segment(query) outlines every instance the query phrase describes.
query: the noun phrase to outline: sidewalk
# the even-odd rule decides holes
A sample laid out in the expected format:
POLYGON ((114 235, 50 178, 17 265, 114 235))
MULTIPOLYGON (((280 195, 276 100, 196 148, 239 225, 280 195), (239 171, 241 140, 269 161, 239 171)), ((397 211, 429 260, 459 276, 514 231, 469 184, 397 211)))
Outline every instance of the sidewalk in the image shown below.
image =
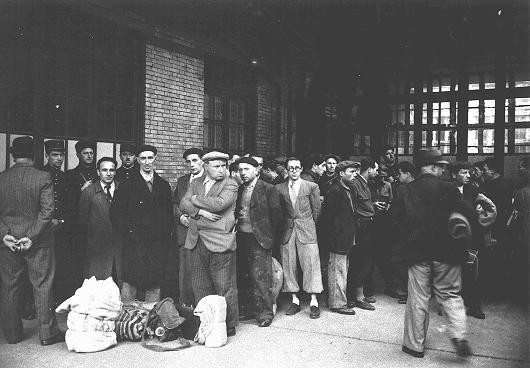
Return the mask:
MULTIPOLYGON (((528 309, 507 303, 486 304, 484 310, 487 316, 487 320, 468 319, 470 344, 475 354, 466 361, 457 357, 451 344, 444 332, 443 318, 432 312, 431 317, 425 359, 413 358, 401 352, 404 307, 386 295, 379 295, 375 312, 358 310, 355 316, 338 315, 323 308, 321 318, 316 320, 309 319, 309 307, 305 303, 301 312, 294 316, 285 316, 287 302, 283 302, 270 328, 260 328, 252 321, 241 323, 237 329, 237 335, 230 338, 227 346, 217 349, 209 349, 202 346, 194 346, 183 351, 158 353, 143 349, 139 343, 121 343, 112 349, 98 353, 82 354, 67 351, 65 343, 44 347, 39 344, 35 321, 25 322, 26 340, 16 345, 7 345, 4 338, 0 336, 0 368, 22 367, 57 368, 63 367, 92 368, 105 367, 114 368, 187 367, 229 367, 286 367, 290 368, 305 367, 389 367, 393 368, 406 367, 521 367, 529 367, 529 332, 528 309)), ((60 318, 60 327, 65 328, 65 316, 60 318)))

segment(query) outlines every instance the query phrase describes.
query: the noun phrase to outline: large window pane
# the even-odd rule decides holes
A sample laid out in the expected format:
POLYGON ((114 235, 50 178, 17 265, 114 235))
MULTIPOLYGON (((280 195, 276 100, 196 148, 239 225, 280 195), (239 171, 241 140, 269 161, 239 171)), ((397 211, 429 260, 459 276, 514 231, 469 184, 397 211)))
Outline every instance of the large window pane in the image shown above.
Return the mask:
POLYGON ((494 151, 494 130, 492 129, 484 129, 482 135, 483 133, 483 144, 482 142, 483 148, 483 153, 493 153, 494 151))
POLYGON ((515 141, 514 152, 517 153, 530 153, 530 128, 516 128, 515 131, 515 141))
POLYGON ((525 97, 523 98, 515 98, 515 122, 530 122, 530 97, 525 97))
POLYGON ((89 129, 89 101, 83 99, 71 98, 70 101, 68 113, 68 119, 69 123, 68 130, 68 135, 76 137, 87 137, 89 129))
POLYGON ((495 100, 485 100, 484 103, 484 123, 487 124, 493 124, 495 121, 495 100))
POLYGON ((440 118, 440 123, 445 125, 449 125, 450 123, 450 102, 443 102, 441 103, 440 118))
POLYGON ((66 135, 66 97, 60 96, 48 96, 45 100, 44 111, 44 126, 46 134, 55 135, 66 135))
POLYGON ((479 100, 470 100, 468 103, 468 124, 471 125, 475 124, 479 124, 479 100))
POLYGON ((468 130, 468 153, 479 153, 479 140, 478 135, 479 131, 476 129, 472 129, 468 130))

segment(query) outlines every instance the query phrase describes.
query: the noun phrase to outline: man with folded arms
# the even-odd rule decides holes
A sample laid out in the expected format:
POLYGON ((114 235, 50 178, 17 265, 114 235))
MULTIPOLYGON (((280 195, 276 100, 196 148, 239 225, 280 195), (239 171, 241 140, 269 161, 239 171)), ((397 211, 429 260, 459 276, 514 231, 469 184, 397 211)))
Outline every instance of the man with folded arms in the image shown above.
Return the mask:
POLYGON ((189 216, 189 226, 185 246, 190 262, 192 287, 196 305, 203 297, 215 294, 225 297, 227 305, 226 323, 228 337, 236 334, 235 328, 238 322, 238 306, 236 264, 236 256, 235 219, 234 212, 237 195, 238 185, 233 179, 227 176, 227 163, 229 156, 224 153, 213 151, 203 155, 205 176, 192 180, 180 204, 181 211, 189 216))
MULTIPOLYGON (((281 211, 279 203, 279 195, 275 187, 258 178, 259 163, 253 158, 244 157, 236 161, 243 184, 239 188, 235 214, 238 218, 237 232, 238 276, 248 274, 250 281, 250 292, 252 296, 257 322, 260 327, 266 327, 271 324, 273 316, 272 277, 272 249, 277 239, 278 226, 281 221, 281 211)), ((244 286, 248 282, 238 283, 244 286)))
POLYGON ((330 249, 328 268, 329 307, 331 311, 342 314, 351 315, 355 314, 354 306, 347 306, 346 288, 348 269, 348 254, 355 245, 355 212, 352 201, 351 184, 357 174, 357 169, 361 164, 351 161, 340 161, 336 167, 339 179, 334 181, 328 189, 325 202, 324 201, 322 220, 326 225, 327 232, 325 236, 328 242, 330 249))

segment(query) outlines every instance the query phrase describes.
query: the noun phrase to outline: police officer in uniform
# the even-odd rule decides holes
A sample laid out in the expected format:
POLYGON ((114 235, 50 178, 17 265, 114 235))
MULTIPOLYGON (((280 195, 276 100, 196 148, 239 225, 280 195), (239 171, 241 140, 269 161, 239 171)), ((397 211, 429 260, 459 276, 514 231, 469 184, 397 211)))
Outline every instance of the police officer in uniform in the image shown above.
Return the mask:
POLYGON ((65 145, 63 140, 49 140, 44 143, 45 147, 45 155, 47 162, 43 169, 51 174, 54 191, 54 214, 51 222, 55 237, 56 276, 55 275, 54 295, 57 302, 61 302, 74 294, 76 286, 72 277, 75 270, 72 270, 72 264, 70 260, 72 256, 72 251, 70 246, 71 240, 71 228, 74 217, 73 201, 75 200, 72 190, 68 183, 67 174, 62 171, 62 166, 65 159, 65 145))
POLYGON ((98 178, 94 162, 95 154, 95 143, 91 141, 82 140, 77 142, 75 146, 76 151, 79 162, 78 166, 73 169, 67 171, 67 175, 71 184, 79 190, 77 201, 79 200, 80 192, 93 182, 93 180, 98 178))
POLYGON ((116 171, 116 175, 115 180, 120 183, 130 179, 131 176, 139 171, 139 166, 137 162, 136 157, 137 148, 133 144, 125 143, 120 146, 120 157, 122 164, 116 171))

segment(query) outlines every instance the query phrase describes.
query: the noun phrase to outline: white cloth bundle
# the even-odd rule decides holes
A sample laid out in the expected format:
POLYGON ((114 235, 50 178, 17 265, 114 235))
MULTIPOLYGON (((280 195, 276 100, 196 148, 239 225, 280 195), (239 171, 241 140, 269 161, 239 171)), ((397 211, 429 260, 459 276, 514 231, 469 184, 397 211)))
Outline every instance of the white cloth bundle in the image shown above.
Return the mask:
POLYGON ((219 347, 224 346, 227 342, 226 319, 226 311, 227 307, 225 298, 217 295, 210 295, 201 299, 194 310, 194 315, 198 316, 201 322, 197 334, 193 340, 208 347, 219 347))
POLYGON ((93 332, 85 331, 75 331, 71 329, 67 329, 65 336, 65 340, 68 350, 80 353, 95 352, 104 350, 117 344, 116 338, 116 334, 113 332, 91 331, 93 332))
POLYGON ((96 318, 86 314, 82 314, 72 311, 68 313, 67 321, 67 325, 68 329, 79 332, 92 332, 96 331, 107 332, 115 332, 115 321, 113 320, 96 318))

